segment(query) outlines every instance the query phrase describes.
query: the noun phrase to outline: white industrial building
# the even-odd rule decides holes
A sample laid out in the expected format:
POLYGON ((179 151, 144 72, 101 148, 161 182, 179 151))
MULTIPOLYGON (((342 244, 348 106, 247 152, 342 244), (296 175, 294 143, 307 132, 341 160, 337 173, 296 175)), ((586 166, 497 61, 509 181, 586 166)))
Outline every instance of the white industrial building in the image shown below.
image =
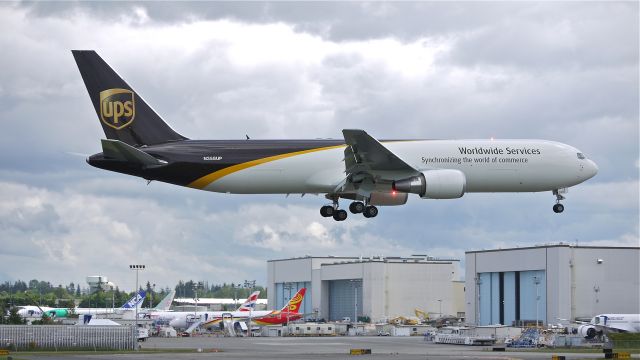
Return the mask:
POLYGON ((421 255, 415 255, 407 258, 397 257, 306 257, 268 261, 268 302, 270 308, 281 308, 296 291, 303 287, 308 288, 300 311, 331 321, 348 317, 352 320, 357 310, 358 317, 369 317, 373 322, 382 321, 399 316, 413 316, 416 308, 430 313, 436 317, 443 314, 464 317, 464 283, 459 278, 459 259, 438 259, 421 255))
POLYGON ((607 247, 573 246, 563 243, 556 245, 466 252, 465 263, 466 295, 466 316, 468 323, 481 325, 533 323, 537 320, 544 324, 557 323, 562 319, 585 319, 601 313, 640 313, 640 247, 607 247))

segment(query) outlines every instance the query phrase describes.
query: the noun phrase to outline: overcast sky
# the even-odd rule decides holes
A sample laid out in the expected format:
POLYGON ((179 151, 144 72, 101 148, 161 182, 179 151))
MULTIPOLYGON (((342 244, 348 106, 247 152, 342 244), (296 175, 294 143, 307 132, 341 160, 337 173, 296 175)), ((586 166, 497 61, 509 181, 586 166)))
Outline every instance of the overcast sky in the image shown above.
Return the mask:
POLYGON ((266 260, 307 255, 394 256, 421 254, 464 259, 464 251, 563 242, 590 245, 639 246, 639 76, 638 2, 397 3, 181 3, 0 3, 0 281, 37 279, 59 283, 84 283, 87 275, 104 275, 124 289, 133 289, 135 278, 127 265, 137 263, 148 265, 140 280, 173 287, 179 278, 232 283, 255 279, 266 286, 266 260), (342 128, 363 128, 377 138, 537 138, 564 142, 580 149, 600 166, 598 176, 569 190, 563 215, 553 214, 553 194, 468 194, 459 200, 423 200, 412 196, 406 206, 383 208, 376 219, 353 216, 341 223, 318 216, 324 197, 218 194, 177 187, 96 169, 85 163, 84 157, 101 151, 100 140, 104 135, 71 54, 70 49, 95 49, 171 126, 185 136, 196 139, 289 138, 341 138, 342 128))

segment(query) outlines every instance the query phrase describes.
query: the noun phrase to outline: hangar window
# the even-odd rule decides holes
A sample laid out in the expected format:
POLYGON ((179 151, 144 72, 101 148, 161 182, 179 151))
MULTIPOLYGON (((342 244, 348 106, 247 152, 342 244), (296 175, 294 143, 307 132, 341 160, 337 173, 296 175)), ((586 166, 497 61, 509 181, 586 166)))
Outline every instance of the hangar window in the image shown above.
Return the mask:
POLYGON ((579 159, 586 159, 586 156, 582 153, 578 152, 580 153, 577 153, 578 160, 579 159))

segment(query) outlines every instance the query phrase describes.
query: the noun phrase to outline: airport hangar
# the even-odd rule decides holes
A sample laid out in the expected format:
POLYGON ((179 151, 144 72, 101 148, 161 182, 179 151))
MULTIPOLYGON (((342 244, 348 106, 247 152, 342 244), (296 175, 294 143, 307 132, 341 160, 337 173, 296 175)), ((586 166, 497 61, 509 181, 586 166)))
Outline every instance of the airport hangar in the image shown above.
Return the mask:
POLYGON ((539 319, 541 324, 556 324, 568 320, 586 320, 598 314, 615 313, 640 313, 640 247, 609 247, 575 246, 560 243, 556 245, 550 245, 492 250, 468 251, 465 256, 466 301, 466 319, 468 323, 481 325, 500 324, 506 325, 532 323, 539 319))
POLYGON ((439 259, 422 255, 416 255, 409 257, 314 257, 310 256, 267 261, 268 302, 272 308, 280 309, 298 289, 305 287, 307 291, 300 311, 330 321, 339 321, 346 317, 353 319, 357 308, 358 317, 368 317, 373 322, 384 321, 399 316, 413 316, 416 308, 430 313, 433 318, 441 314, 464 317, 464 282, 460 280, 459 259, 439 259))

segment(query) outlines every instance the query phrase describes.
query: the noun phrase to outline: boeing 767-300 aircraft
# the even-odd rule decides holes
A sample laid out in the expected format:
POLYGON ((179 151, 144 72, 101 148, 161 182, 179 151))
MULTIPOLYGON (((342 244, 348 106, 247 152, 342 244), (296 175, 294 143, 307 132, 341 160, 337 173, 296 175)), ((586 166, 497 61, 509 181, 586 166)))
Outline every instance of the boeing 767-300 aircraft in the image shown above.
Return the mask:
POLYGON ((72 52, 106 136, 102 141, 103 152, 91 156, 86 160, 92 166, 139 177, 214 192, 244 194, 324 194, 331 203, 321 207, 320 215, 340 221, 347 219, 347 212, 339 206, 339 199, 350 199, 349 211, 354 214, 361 213, 368 218, 378 215, 377 206, 404 205, 410 193, 425 199, 454 199, 473 192, 533 192, 552 191, 556 199, 553 211, 560 214, 565 208, 561 203, 567 188, 581 183, 595 175, 599 167, 579 150, 563 143, 540 140, 378 140, 362 130, 344 128, 342 140, 191 140, 174 131, 95 51, 77 51, 72 52))

